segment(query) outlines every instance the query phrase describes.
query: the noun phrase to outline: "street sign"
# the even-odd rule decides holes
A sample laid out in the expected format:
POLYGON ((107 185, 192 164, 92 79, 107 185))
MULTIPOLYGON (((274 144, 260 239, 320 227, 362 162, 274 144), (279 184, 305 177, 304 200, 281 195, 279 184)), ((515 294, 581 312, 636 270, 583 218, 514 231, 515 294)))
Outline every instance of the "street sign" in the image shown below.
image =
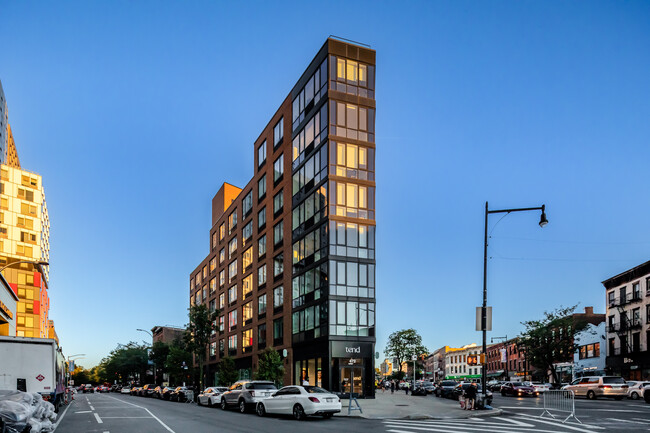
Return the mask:
MULTIPOLYGON (((483 331, 482 322, 482 307, 476 307, 476 331, 483 331)), ((492 307, 486 307, 486 331, 492 331, 492 307)))
POLYGON ((412 355, 411 360, 416 361, 417 359, 417 355, 412 355))

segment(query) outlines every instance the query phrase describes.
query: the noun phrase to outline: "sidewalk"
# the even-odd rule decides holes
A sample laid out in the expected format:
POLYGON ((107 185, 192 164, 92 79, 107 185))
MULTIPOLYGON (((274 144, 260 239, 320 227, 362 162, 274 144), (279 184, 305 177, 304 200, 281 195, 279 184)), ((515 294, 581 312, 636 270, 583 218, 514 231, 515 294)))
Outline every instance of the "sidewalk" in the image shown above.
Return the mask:
MULTIPOLYGON (((498 416, 502 414, 502 410, 498 409, 475 411, 462 411, 458 402, 454 400, 439 398, 432 395, 426 396, 417 396, 407 395, 402 391, 393 394, 389 392, 383 393, 380 390, 375 399, 357 399, 364 413, 353 411, 348 415, 348 408, 349 400, 341 399, 342 408, 341 413, 335 416, 350 416, 372 419, 458 419, 475 417, 498 416)), ((356 407, 353 401, 353 408, 356 407)))

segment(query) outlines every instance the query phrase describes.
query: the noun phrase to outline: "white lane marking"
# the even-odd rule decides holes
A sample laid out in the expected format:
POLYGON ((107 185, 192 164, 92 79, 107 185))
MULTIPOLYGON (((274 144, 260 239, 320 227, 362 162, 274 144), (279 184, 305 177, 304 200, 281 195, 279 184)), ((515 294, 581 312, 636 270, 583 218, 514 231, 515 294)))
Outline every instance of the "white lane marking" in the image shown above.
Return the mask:
POLYGON ((500 406, 497 408, 504 409, 512 409, 521 410, 519 409, 528 410, 534 410, 543 411, 544 409, 540 407, 530 407, 512 406, 500 406))
MULTIPOLYGON (((429 428, 425 429, 420 429, 423 430, 435 432, 442 432, 447 433, 451 430, 447 429, 442 429, 429 428)), ((391 430, 387 430, 387 432, 396 433, 413 433, 412 431, 408 430, 403 430, 389 429, 391 430)), ((469 432, 472 430, 455 430, 453 431, 464 432, 469 432)))
POLYGON ((126 404, 143 409, 146 411, 155 419, 167 430, 171 433, 175 433, 172 429, 161 420, 157 417, 148 409, 144 407, 133 404, 116 398, 111 396, 107 396, 107 397, 126 404))
POLYGON ((89 405, 90 408, 93 412, 95 410, 93 406, 91 405, 89 405))
POLYGON ((409 422, 401 422, 408 420, 390 421, 385 421, 385 423, 401 427, 420 426, 420 427, 437 426, 455 426, 479 428, 488 427, 500 427, 504 429, 512 429, 517 428, 519 431, 523 427, 531 428, 536 426, 533 424, 529 424, 521 422, 516 426, 508 425, 504 425, 497 420, 490 422, 489 421, 478 424, 470 421, 470 419, 460 419, 458 423, 456 420, 445 421, 447 420, 437 420, 413 422, 411 419, 409 422))
POLYGON ((102 419, 101 419, 97 413, 93 413, 96 419, 99 424, 103 423, 102 419))
POLYGON ((645 420, 644 422, 621 419, 613 418, 608 418, 606 419, 611 420, 619 422, 623 422, 639 424, 647 424, 649 420, 645 420))
POLYGON ((74 413, 90 413, 93 411, 87 410, 85 411, 77 411, 74 413))
MULTIPOLYGON (((594 431, 583 428, 575 427, 566 423, 557 424, 558 422, 546 420, 539 418, 535 418, 535 421, 552 425, 557 426, 561 425, 563 427, 567 429, 578 431, 586 433, 591 433, 594 431)), ((602 429, 604 428, 590 425, 583 425, 583 427, 587 427, 593 429, 602 429)), ((520 418, 524 419, 533 420, 529 418, 521 417, 520 418)))
POLYGON ((54 429, 51 431, 54 433, 54 432, 63 419, 66 414, 68 410, 72 405, 72 403, 68 405, 61 416, 54 425, 54 429))
POLYGON ((527 424, 523 422, 508 418, 500 418, 499 421, 512 423, 513 424, 524 427, 532 427, 532 425, 527 424))
MULTIPOLYGON (((443 431, 448 432, 450 431, 463 432, 467 431, 472 432, 476 432, 476 426, 467 424, 449 423, 443 423, 445 422, 437 424, 430 424, 426 427, 422 427, 414 426, 410 424, 404 425, 397 424, 393 425, 387 425, 387 427, 399 427, 412 430, 435 431, 443 431), (444 430, 437 430, 439 429, 446 429, 444 430)), ((489 424, 490 429, 485 431, 496 432, 521 432, 523 428, 512 426, 505 426, 498 424, 489 424)), ((526 428, 526 432, 551 433, 557 433, 558 429, 548 430, 539 428, 532 426, 535 428, 526 428)))
POLYGON ((104 416, 103 419, 117 419, 136 418, 145 418, 149 419, 153 417, 147 416, 104 416))

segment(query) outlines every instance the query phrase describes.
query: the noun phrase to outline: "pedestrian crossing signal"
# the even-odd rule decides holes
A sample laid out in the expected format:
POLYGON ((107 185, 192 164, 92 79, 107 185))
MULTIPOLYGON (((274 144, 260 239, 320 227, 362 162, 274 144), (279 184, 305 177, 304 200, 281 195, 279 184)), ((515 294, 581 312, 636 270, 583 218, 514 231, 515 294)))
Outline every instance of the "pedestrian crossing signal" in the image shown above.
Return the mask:
POLYGON ((467 364, 470 366, 474 366, 478 365, 478 355, 468 355, 467 360, 467 364))

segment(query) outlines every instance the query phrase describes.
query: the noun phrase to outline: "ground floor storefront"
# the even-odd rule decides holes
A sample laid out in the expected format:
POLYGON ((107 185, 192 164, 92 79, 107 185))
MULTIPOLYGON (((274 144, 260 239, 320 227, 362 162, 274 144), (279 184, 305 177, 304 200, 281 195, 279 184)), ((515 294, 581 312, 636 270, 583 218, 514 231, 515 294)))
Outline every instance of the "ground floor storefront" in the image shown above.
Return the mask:
POLYGON ((607 356, 607 362, 606 373, 609 374, 623 377, 625 380, 646 381, 650 381, 650 352, 645 352, 643 353, 629 354, 617 356, 607 356))

